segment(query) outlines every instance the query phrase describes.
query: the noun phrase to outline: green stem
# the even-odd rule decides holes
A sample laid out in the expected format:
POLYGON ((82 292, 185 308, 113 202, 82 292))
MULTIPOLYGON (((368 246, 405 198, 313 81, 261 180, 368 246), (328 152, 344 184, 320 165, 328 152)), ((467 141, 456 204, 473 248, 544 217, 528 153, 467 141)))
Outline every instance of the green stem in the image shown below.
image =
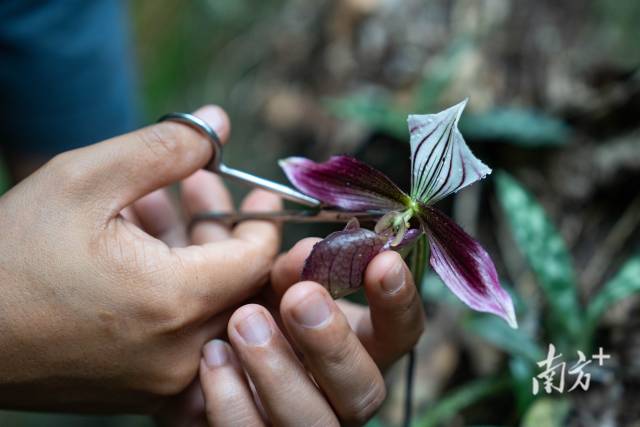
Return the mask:
POLYGON ((429 248, 426 236, 422 235, 417 241, 411 253, 410 258, 409 267, 413 276, 415 284, 418 288, 418 290, 421 294, 422 283, 426 269, 428 258, 429 248))
MULTIPOLYGON (((422 301, 422 282, 426 268, 428 249, 428 243, 424 235, 419 238, 410 254, 409 266, 422 301)), ((410 427, 412 420, 413 392, 413 388, 415 372, 416 356, 415 348, 410 351, 408 362, 406 376, 405 404, 404 407, 404 418, 403 427, 410 427)))

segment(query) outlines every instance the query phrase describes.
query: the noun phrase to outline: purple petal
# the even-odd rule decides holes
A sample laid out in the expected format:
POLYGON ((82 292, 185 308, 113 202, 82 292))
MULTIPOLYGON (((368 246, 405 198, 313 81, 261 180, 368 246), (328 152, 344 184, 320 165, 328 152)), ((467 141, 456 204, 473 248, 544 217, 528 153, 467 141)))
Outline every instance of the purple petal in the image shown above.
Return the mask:
POLYGON ((466 144, 460 132, 457 127, 459 119, 468 100, 464 101, 448 109, 436 114, 418 115, 410 115, 408 119, 410 135, 412 175, 411 188, 411 197, 415 200, 431 204, 490 174, 492 170, 474 156, 466 144))
POLYGON ((430 262, 432 267, 454 294, 470 307, 476 310, 495 314, 505 319, 511 327, 517 328, 517 324, 513 304, 509 295, 501 288, 494 264, 484 249, 458 225, 440 211, 430 207, 425 207, 425 212, 422 218, 426 225, 431 251, 430 262))
POLYGON ((356 221, 352 220, 344 230, 332 233, 314 246, 303 267, 302 279, 318 282, 328 289, 333 298, 338 298, 355 291, 362 285, 364 273, 368 264, 384 247, 387 239, 368 229, 359 228, 356 221))
POLYGON ((280 164, 291 183, 302 192, 318 199, 326 204, 349 210, 378 210, 401 209, 409 203, 409 197, 392 182, 387 176, 366 164, 348 156, 335 156, 323 163, 317 163, 305 158, 293 157, 281 160, 280 164))
POLYGON ((395 239, 392 235, 387 241, 383 249, 385 250, 389 249, 400 252, 411 247, 423 233, 422 230, 413 228, 415 229, 408 229, 404 234, 401 239, 398 243, 393 245, 395 239))

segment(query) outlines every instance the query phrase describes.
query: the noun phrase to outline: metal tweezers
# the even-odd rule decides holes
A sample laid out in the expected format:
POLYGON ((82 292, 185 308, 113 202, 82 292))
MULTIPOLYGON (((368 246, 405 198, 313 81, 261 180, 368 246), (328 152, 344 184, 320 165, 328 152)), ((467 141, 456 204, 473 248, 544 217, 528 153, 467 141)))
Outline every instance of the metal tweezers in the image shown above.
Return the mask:
POLYGON ((245 220, 272 220, 301 223, 308 222, 347 222, 354 217, 363 222, 373 222, 382 216, 384 212, 376 211, 350 211, 326 206, 320 201, 285 185, 242 171, 229 167, 222 162, 222 145, 220 139, 214 130, 202 119, 187 113, 174 112, 162 116, 159 121, 173 121, 187 125, 206 136, 212 145, 212 158, 205 168, 223 177, 229 178, 253 187, 257 187, 274 193, 290 201, 312 208, 313 209, 293 209, 271 212, 201 212, 194 215, 191 220, 191 225, 201 221, 216 221, 230 226, 245 220))

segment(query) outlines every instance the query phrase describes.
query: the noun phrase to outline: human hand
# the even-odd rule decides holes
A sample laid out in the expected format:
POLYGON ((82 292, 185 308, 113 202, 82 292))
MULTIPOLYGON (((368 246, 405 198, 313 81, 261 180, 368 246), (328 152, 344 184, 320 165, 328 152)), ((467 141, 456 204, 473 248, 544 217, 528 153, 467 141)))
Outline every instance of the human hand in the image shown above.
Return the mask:
POLYGON ((410 273, 400 256, 394 252, 383 252, 369 264, 365 274, 365 287, 369 308, 345 301, 333 301, 324 287, 312 282, 298 282, 303 263, 317 239, 305 239, 278 259, 270 276, 276 298, 265 298, 264 305, 250 304, 239 308, 230 319, 228 329, 229 344, 216 338, 204 347, 200 371, 200 384, 195 383, 184 396, 182 411, 169 414, 162 424, 174 426, 223 426, 248 426, 270 424, 278 426, 335 425, 360 425, 370 418, 385 398, 386 393, 382 373, 415 344, 424 329, 424 312, 410 273))
MULTIPOLYGON (((254 221, 242 223, 219 239, 220 232, 213 223, 194 228, 191 238, 193 245, 184 248, 176 212, 166 209, 168 194, 155 190, 183 179, 183 200, 188 211, 195 212, 205 205, 229 203, 213 199, 220 184, 213 175, 199 170, 211 157, 210 141, 192 129, 179 123, 165 122, 88 147, 65 153, 55 158, 0 198, 0 295, 0 406, 13 408, 94 411, 149 411, 186 387, 197 373, 202 345, 224 331, 231 309, 252 295, 265 283, 279 244, 278 228, 270 223, 254 221)), ((228 118, 218 107, 206 107, 195 113, 210 123, 224 141, 229 134, 228 118)), ((279 209, 279 199, 263 192, 255 192, 245 200, 244 207, 251 210, 279 209)))

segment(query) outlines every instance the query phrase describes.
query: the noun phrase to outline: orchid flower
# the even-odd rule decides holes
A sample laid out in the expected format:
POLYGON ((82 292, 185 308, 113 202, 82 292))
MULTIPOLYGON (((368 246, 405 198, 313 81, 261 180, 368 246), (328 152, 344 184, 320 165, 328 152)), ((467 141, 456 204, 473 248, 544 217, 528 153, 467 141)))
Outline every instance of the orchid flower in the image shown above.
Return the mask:
POLYGON ((474 156, 466 144, 457 126, 459 119, 466 104, 466 100, 437 114, 413 115, 408 116, 411 153, 411 189, 408 195, 381 172, 362 162, 347 156, 335 156, 323 163, 317 163, 305 158, 293 157, 281 160, 280 164, 292 184, 301 191, 318 199, 325 204, 347 210, 371 210, 384 212, 373 231, 359 227, 357 220, 352 219, 344 230, 332 233, 314 246, 304 265, 302 279, 317 281, 327 288, 335 299, 352 292, 362 285, 364 272, 368 264, 378 252, 390 249, 402 251, 409 247, 421 237, 426 235, 430 248, 430 264, 446 285, 457 297, 473 309, 498 315, 506 320, 513 329, 517 327, 513 304, 509 295, 500 285, 494 264, 485 250, 459 226, 432 205, 447 196, 487 176, 492 170, 474 156))

